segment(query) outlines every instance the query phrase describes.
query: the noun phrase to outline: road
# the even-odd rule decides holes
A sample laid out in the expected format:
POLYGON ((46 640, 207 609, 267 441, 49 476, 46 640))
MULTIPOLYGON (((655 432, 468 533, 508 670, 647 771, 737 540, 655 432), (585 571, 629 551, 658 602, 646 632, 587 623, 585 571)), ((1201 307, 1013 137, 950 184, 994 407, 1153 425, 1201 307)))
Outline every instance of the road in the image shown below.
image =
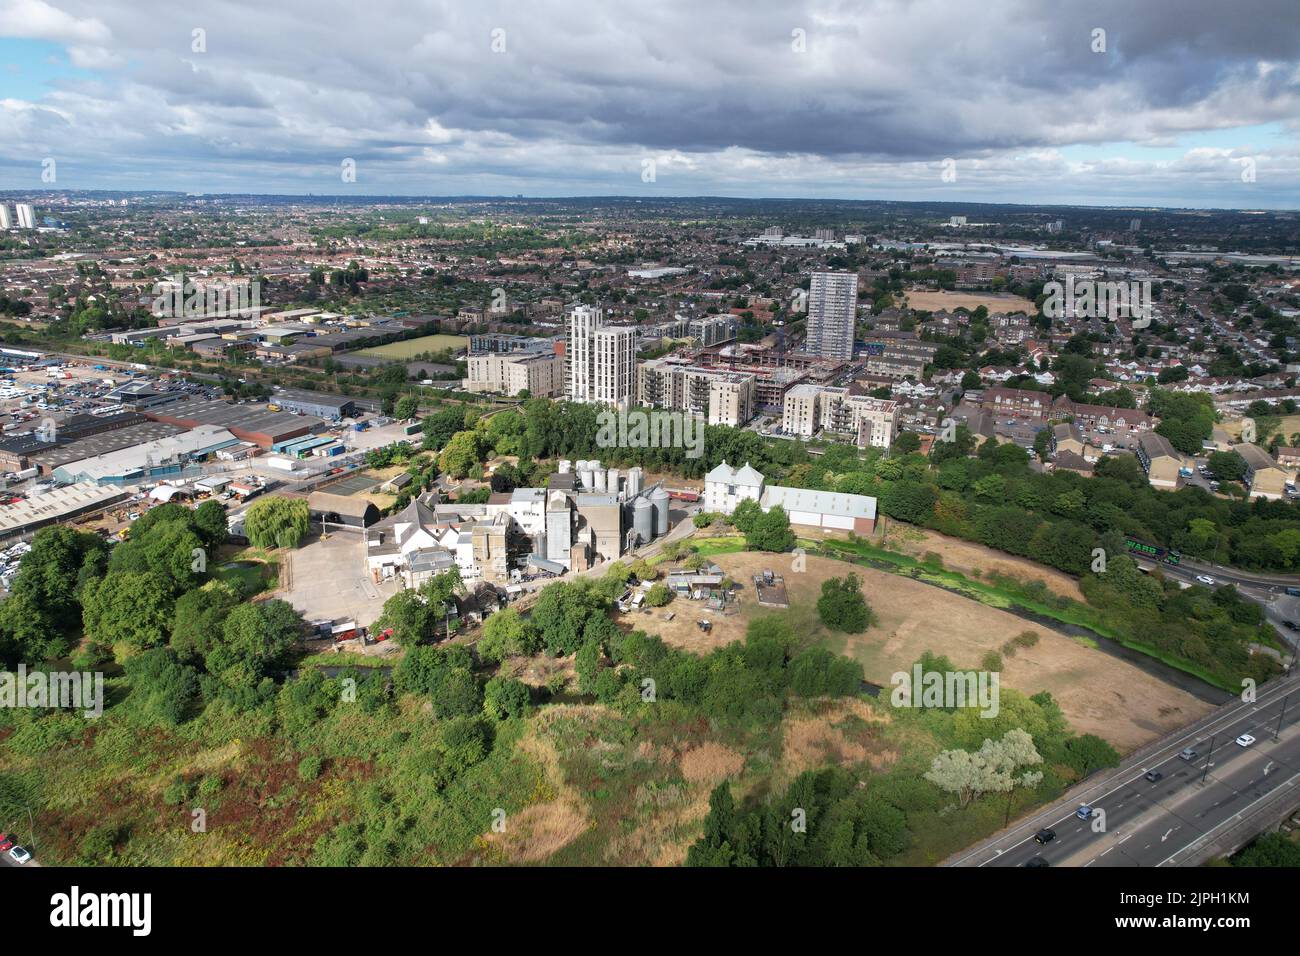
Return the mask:
POLYGON ((1199 865, 1209 856, 1233 851, 1300 802, 1300 673, 1268 684, 1252 704, 1236 701, 1131 756, 1117 768, 1075 788, 1051 806, 1019 822, 1007 831, 947 861, 954 866, 1022 866, 1036 856, 1055 866, 1164 866, 1199 865), (1081 804, 1104 810, 1104 819, 1086 822, 1075 815, 1081 804), (1057 837, 1043 847, 1033 837, 1042 828, 1054 829, 1057 837), (1257 738, 1251 747, 1237 746, 1235 739, 1245 733, 1257 738), (1189 762, 1178 755, 1189 746, 1198 753, 1189 762), (1163 776, 1153 783, 1144 776, 1152 770, 1163 776), (1278 740, 1272 738, 1281 717, 1278 740))

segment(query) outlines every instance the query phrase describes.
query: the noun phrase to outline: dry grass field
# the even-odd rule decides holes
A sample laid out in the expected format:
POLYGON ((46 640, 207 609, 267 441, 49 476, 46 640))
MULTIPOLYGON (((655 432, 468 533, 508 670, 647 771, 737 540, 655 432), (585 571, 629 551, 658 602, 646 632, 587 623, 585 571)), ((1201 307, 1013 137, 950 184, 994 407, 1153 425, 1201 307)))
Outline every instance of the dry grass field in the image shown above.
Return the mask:
POLYGON ((449 349, 455 350, 465 348, 468 344, 468 337, 446 334, 436 334, 403 341, 389 343, 360 350, 358 354, 370 355, 393 359, 407 359, 426 352, 430 353, 443 351, 449 349))
POLYGON ((986 306, 990 313, 1001 313, 1022 312, 1033 314, 1035 310, 1033 302, 1020 296, 988 293, 966 292, 928 291, 912 290, 904 293, 910 308, 926 311, 953 310, 957 308, 964 308, 972 310, 982 305, 986 306))
POLYGON ((792 572, 790 555, 743 553, 719 555, 713 560, 743 586, 738 612, 726 616, 710 610, 702 603, 679 599, 649 614, 625 614, 620 623, 660 635, 666 642, 700 653, 743 638, 749 621, 761 613, 787 613, 797 634, 862 661, 867 680, 887 686, 893 673, 907 670, 926 650, 945 655, 959 668, 979 668, 986 652, 1000 650, 1015 636, 1031 630, 1040 637, 1036 646, 1003 655, 1002 682, 1029 695, 1046 689, 1054 696, 1077 733, 1095 733, 1126 752, 1209 711, 1209 705, 1123 661, 1049 629, 1032 624, 1016 616, 908 578, 821 557, 807 556, 804 572, 792 572), (824 628, 814 610, 823 580, 851 571, 859 575, 878 622, 862 635, 843 635, 824 628), (790 611, 773 611, 757 606, 751 577, 767 567, 784 575, 791 604, 790 611), (695 623, 704 617, 711 621, 713 630, 706 635, 695 623), (669 611, 675 614, 673 622, 663 620, 669 611))

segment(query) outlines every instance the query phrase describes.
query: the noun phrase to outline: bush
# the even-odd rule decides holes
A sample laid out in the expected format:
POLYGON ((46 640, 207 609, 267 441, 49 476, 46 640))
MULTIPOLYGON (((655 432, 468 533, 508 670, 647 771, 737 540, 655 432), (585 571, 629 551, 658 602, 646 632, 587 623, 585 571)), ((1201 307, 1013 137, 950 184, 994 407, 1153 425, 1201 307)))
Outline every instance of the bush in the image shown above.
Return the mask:
POLYGON ((648 605, 652 607, 661 607, 667 605, 672 599, 673 595, 669 588, 662 583, 656 583, 647 590, 645 600, 648 605))
POLYGON ((1001 656, 995 651, 989 651, 982 656, 981 663, 981 668, 987 672, 1001 672, 1003 663, 1001 656))
POLYGON ((305 757, 299 762, 297 770, 299 778, 303 781, 308 782, 317 779, 321 774, 323 767, 323 762, 320 757, 314 755, 305 757))

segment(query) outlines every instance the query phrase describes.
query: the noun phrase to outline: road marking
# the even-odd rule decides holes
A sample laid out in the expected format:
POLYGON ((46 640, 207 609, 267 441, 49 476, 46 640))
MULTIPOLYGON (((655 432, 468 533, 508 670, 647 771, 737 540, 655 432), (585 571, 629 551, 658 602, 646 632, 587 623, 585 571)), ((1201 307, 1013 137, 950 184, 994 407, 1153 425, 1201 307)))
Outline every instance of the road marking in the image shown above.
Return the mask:
POLYGON ((1171 828, 1162 835, 1161 840, 1162 843, 1166 841, 1175 828, 1171 828))

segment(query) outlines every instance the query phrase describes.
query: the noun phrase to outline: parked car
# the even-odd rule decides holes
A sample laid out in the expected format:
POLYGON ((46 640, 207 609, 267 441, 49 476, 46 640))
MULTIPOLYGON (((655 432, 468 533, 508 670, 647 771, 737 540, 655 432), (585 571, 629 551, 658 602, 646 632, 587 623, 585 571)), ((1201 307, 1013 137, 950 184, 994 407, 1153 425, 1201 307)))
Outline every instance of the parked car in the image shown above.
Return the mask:
POLYGON ((1236 744, 1244 748, 1247 748, 1251 746, 1256 742, 1256 738, 1249 734, 1243 734, 1235 739, 1236 744))
POLYGON ((1056 834, 1054 830, 1050 828, 1044 828, 1037 832, 1034 837, 1035 842, 1041 845, 1045 845, 1056 838, 1056 834))
POLYGON ((9 856, 17 863, 21 865, 27 863, 31 858, 31 854, 24 848, 20 846, 14 846, 9 852, 9 856))
POLYGON ((13 840, 3 833, 0 833, 0 852, 7 852, 15 845, 13 840))
POLYGON ((1144 775, 1146 780, 1153 783, 1160 781, 1163 777, 1163 772, 1156 770, 1151 770, 1144 775))

